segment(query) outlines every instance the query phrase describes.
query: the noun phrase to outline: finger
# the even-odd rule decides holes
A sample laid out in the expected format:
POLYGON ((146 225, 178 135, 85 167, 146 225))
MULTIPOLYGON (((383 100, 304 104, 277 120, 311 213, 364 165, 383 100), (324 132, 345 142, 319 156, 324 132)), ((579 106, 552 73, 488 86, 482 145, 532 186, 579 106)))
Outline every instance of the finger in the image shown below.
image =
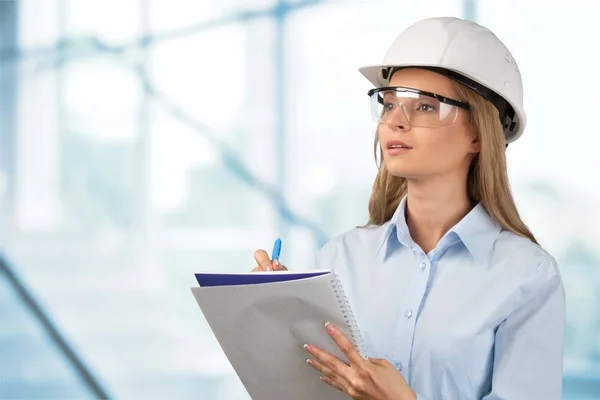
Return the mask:
POLYGON ((341 360, 335 356, 315 346, 311 345, 305 345, 305 349, 321 364, 325 366, 336 374, 347 380, 348 381, 351 370, 349 366, 341 360))
POLYGON ((273 260, 272 262, 273 268, 276 271, 282 271, 289 270, 277 260, 273 260))
POLYGON ((307 359, 307 363, 312 367, 318 371, 324 376, 327 376, 333 379, 336 375, 334 371, 330 368, 324 364, 315 359, 307 359))
POLYGON ((343 386, 336 381, 329 378, 330 377, 325 376, 321 376, 320 378, 324 383, 328 384, 333 387, 345 393, 347 393, 343 386))
POLYGON ((347 392, 345 388, 349 386, 347 381, 342 377, 338 375, 331 369, 317 360, 307 359, 307 363, 315 369, 321 373, 320 379, 341 391, 347 392))
MULTIPOLYGON (((281 264, 276 260, 275 259, 272 263, 273 269, 275 271, 285 271, 289 270, 285 266, 281 264)), ((251 270, 251 272, 258 272, 265 271, 264 267, 258 266, 251 270)))
POLYGON ((326 328, 328 333, 351 363, 357 365, 363 365, 367 364, 367 360, 364 359, 356 349, 353 343, 338 329, 334 325, 330 323, 326 323, 326 328))
POLYGON ((368 358, 368 362, 369 361, 373 364, 382 367, 390 366, 391 365, 388 360, 380 358, 368 358))
POLYGON ((269 271, 273 270, 273 267, 269 256, 266 251, 262 249, 259 249, 254 252, 254 257, 257 264, 260 269, 259 270, 265 271, 269 271))

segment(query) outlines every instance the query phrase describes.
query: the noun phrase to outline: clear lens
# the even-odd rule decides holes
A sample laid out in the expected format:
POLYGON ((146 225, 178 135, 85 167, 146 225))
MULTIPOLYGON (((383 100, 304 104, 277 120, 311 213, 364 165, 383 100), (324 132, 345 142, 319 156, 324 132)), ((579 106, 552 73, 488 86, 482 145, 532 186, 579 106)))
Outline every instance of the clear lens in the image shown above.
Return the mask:
POLYGON ((371 108, 373 119, 380 123, 390 124, 400 123, 406 120, 411 126, 420 127, 435 127, 452 124, 455 121, 458 114, 458 107, 441 102, 437 99, 428 95, 403 90, 399 89, 380 91, 373 93, 371 97, 371 108))

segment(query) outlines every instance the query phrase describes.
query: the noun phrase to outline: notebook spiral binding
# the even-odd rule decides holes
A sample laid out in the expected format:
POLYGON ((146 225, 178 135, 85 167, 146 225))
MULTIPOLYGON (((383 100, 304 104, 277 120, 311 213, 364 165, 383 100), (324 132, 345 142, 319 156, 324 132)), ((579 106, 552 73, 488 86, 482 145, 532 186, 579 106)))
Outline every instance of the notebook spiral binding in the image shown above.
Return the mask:
POLYGON ((332 278, 331 283, 343 313, 345 321, 350 331, 352 341, 359 352, 363 357, 367 357, 363 339, 355 317, 345 293, 341 282, 336 274, 332 273, 332 278))

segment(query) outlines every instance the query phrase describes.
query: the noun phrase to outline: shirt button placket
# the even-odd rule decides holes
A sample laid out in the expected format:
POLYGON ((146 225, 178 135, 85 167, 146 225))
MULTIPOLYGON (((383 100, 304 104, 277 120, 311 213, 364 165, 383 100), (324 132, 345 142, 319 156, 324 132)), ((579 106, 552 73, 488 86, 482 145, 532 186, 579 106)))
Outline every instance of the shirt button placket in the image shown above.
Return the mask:
POLYGON ((402 370, 402 372, 407 380, 410 380, 410 371, 407 367, 412 351, 412 346, 416 321, 416 313, 424 299, 427 282, 429 278, 425 272, 428 271, 429 260, 425 254, 421 252, 416 256, 420 263, 417 266, 418 270, 418 274, 413 277, 406 295, 406 308, 404 309, 402 321, 398 327, 398 337, 400 340, 395 366, 398 371, 402 370), (404 361, 404 367, 399 360, 404 361))

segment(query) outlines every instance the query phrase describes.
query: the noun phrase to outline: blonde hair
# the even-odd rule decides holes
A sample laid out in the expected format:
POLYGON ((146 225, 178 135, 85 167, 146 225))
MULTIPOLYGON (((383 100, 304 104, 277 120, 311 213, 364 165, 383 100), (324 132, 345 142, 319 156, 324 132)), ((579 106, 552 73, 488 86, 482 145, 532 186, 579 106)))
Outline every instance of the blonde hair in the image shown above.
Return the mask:
MULTIPOLYGON (((467 186, 468 196, 473 203, 481 203, 493 220, 497 222, 506 230, 527 238, 537 244, 536 239, 519 215, 511 192, 507 174, 504 137, 497 109, 488 101, 472 90, 457 82, 452 81, 452 85, 458 99, 468 102, 471 107, 469 122, 476 132, 480 141, 480 151, 474 158, 470 167, 467 180, 467 186)), ((378 172, 374 182, 368 208, 369 212, 369 221, 367 225, 381 225, 391 219, 401 200, 407 194, 407 182, 405 178, 390 175, 380 157, 379 163, 377 155, 380 148, 378 132, 376 133, 374 147, 375 160, 378 164, 378 172)))

